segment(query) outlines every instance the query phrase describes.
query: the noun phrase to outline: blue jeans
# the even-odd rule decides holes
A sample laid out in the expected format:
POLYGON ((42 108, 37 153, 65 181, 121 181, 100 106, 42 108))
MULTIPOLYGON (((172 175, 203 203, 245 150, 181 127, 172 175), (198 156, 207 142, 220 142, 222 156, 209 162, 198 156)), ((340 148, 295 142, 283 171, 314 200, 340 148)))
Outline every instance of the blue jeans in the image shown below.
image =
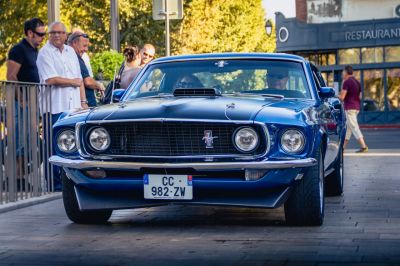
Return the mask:
POLYGON ((25 123, 26 133, 26 142, 28 145, 29 141, 29 133, 30 131, 28 121, 27 119, 24 121, 23 117, 24 113, 28 116, 29 116, 27 107, 24 109, 18 101, 15 101, 14 114, 15 132, 13 133, 17 136, 15 136, 16 146, 16 157, 22 157, 24 154, 23 140, 20 140, 20 134, 22 137, 23 133, 24 132, 19 132, 23 130, 23 120, 25 123), (21 124, 21 128, 20 129, 20 124, 21 124))
POLYGON ((61 191, 62 187, 61 178, 61 167, 51 165, 49 170, 47 166, 48 164, 48 158, 52 155, 53 155, 56 148, 56 142, 54 141, 54 137, 53 135, 53 140, 50 139, 50 131, 54 130, 51 128, 47 129, 50 125, 48 125, 48 120, 51 119, 51 125, 53 125, 54 125, 62 113, 53 114, 47 113, 46 112, 43 116, 43 125, 44 139, 47 147, 50 149, 50 147, 48 147, 48 143, 52 142, 52 153, 50 154, 46 154, 48 153, 47 148, 45 149, 44 156, 44 161, 45 165, 44 169, 45 175, 46 180, 50 186, 50 190, 52 186, 53 183, 54 187, 54 191, 61 191), (53 179, 52 181, 50 177, 51 175, 50 169, 52 169, 53 175, 53 179))

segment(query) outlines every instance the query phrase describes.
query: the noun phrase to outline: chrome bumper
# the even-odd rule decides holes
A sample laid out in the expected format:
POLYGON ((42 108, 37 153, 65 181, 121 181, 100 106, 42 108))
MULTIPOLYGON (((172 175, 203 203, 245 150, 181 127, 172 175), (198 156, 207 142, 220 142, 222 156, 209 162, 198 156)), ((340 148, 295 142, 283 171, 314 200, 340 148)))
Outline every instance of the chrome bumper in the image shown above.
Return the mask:
POLYGON ((97 168, 127 170, 139 170, 142 168, 175 168, 191 168, 197 170, 215 170, 238 169, 283 169, 288 168, 309 167, 314 165, 318 162, 313 158, 299 159, 275 161, 244 162, 210 162, 188 163, 150 163, 103 161, 94 161, 82 159, 69 159, 58 156, 51 156, 49 160, 53 165, 69 168, 80 169, 97 168))

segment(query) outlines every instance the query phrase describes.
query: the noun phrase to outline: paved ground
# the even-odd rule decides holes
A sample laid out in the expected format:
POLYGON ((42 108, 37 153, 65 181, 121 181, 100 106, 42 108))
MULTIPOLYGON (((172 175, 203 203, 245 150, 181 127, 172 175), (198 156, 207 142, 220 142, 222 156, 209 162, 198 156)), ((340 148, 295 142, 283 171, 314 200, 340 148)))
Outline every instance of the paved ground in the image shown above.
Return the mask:
MULTIPOLYGON (((400 129, 361 129, 364 136, 366 142, 369 147, 375 150, 396 150, 400 149, 400 129)), ((353 136, 350 140, 348 148, 351 149, 360 149, 357 142, 353 136)))
POLYGON ((327 199, 324 225, 320 227, 287 227, 284 222, 283 210, 261 210, 207 207, 180 207, 174 206, 113 212, 109 225, 77 225, 70 222, 65 215, 61 200, 54 201, 6 213, 0 214, 0 265, 259 265, 400 265, 400 176, 397 171, 400 167, 399 131, 378 132, 368 129, 365 134, 371 148, 369 155, 355 156, 351 149, 345 158, 346 183, 344 196, 327 199), (375 138, 381 138, 391 149, 383 149, 375 138))

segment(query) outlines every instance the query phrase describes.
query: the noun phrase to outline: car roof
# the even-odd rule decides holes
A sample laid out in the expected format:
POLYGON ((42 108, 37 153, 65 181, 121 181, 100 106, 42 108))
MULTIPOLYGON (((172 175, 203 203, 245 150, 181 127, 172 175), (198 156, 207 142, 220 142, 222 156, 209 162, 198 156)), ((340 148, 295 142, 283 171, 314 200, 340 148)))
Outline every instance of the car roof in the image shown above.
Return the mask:
POLYGON ((163 57, 155 59, 150 63, 157 63, 177 61, 197 60, 218 59, 275 59, 307 62, 304 58, 296 55, 281 53, 207 53, 205 54, 181 55, 175 56, 163 57))

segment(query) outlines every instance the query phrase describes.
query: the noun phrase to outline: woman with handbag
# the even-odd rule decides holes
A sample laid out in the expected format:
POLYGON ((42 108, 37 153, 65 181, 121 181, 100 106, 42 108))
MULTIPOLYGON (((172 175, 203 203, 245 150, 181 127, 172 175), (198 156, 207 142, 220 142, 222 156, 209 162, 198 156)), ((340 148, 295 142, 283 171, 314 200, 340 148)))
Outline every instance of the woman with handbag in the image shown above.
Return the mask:
POLYGON ((123 54, 125 58, 124 62, 122 64, 119 69, 117 74, 115 68, 114 78, 107 86, 104 97, 103 96, 102 103, 105 104, 110 104, 112 100, 112 94, 115 89, 127 89, 127 88, 131 82, 137 75, 141 69, 139 66, 141 61, 141 58, 138 46, 129 46, 124 49, 123 54))
POLYGON ((141 57, 139 49, 137 46, 129 46, 124 49, 123 54, 125 58, 124 64, 124 68, 121 75, 120 82, 120 88, 123 89, 127 89, 130 84, 135 77, 136 77, 139 72, 141 68, 139 66, 141 61, 141 57))

